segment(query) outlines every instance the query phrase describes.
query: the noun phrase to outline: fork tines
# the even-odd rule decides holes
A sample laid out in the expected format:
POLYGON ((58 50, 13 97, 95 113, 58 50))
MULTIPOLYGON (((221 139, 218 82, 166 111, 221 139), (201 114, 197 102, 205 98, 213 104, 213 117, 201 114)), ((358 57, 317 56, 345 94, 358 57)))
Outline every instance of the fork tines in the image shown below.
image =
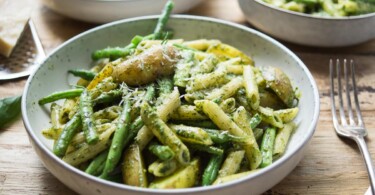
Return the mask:
MULTIPOLYGON (((337 116, 338 113, 340 117, 341 125, 345 126, 349 125, 353 126, 354 125, 363 126, 363 123, 359 105, 358 97, 358 93, 356 85, 355 74, 355 66, 353 60, 348 63, 345 58, 341 64, 339 59, 337 59, 335 65, 333 60, 331 58, 330 63, 331 92, 332 111, 334 123, 338 123, 337 116), (338 105, 339 109, 337 114, 335 95, 339 96, 338 97, 338 105), (354 110, 356 113, 356 118, 354 115, 352 106, 353 102, 355 106, 354 110), (337 86, 337 91, 335 91, 335 86, 337 86), (348 115, 349 121, 346 120, 348 115), (355 122, 355 117, 358 122, 355 122)), ((338 124, 334 124, 335 126, 338 124)))

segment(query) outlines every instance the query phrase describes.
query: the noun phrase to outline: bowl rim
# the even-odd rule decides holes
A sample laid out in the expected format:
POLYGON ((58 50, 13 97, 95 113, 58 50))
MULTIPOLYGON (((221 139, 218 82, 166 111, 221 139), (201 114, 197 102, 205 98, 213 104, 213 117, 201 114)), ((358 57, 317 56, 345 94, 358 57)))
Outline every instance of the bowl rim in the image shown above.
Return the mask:
MULTIPOLYGON (((146 1, 153 1, 151 0, 79 0, 79 1, 83 2, 94 3, 129 3, 133 2, 146 1)), ((159 0, 161 1, 165 1, 165 2, 168 0, 159 0)), ((201 0, 194 0, 195 1, 203 1, 201 0)), ((77 1, 78 0, 73 0, 73 1, 77 1)), ((190 0, 190 1, 194 1, 192 0, 190 0)))
MULTIPOLYGON (((35 132, 33 131, 27 116, 26 94, 28 93, 31 82, 38 71, 49 58, 61 49, 80 38, 99 30, 113 26, 120 25, 123 23, 140 21, 145 20, 157 20, 160 15, 152 15, 148 16, 143 16, 120 20, 98 26, 81 33, 69 39, 53 50, 39 65, 32 73, 26 82, 21 102, 22 118, 24 122, 24 125, 29 137, 42 152, 52 160, 54 164, 82 179, 87 179, 91 182, 100 184, 115 188, 119 190, 127 190, 135 192, 161 194, 190 193, 194 193, 215 190, 219 190, 226 187, 238 185, 250 179, 260 177, 262 174, 280 166, 286 161, 293 157, 293 155, 284 155, 279 159, 269 166, 259 170, 250 175, 220 185, 178 189, 155 189, 136 187, 117 183, 101 179, 97 177, 88 174, 64 162, 58 157, 39 140, 35 132)), ((313 91, 315 105, 313 112, 313 119, 308 128, 308 134, 305 140, 301 142, 298 148, 294 148, 291 154, 297 153, 299 151, 304 148, 303 146, 308 144, 314 134, 318 120, 320 107, 318 88, 314 79, 307 67, 299 58, 299 57, 286 47, 276 40, 263 33, 243 25, 219 19, 201 16, 197 16, 176 14, 171 16, 172 19, 181 20, 189 20, 209 22, 217 23, 223 25, 242 30, 246 32, 251 33, 275 45, 292 57, 296 61, 306 74, 313 91)))
POLYGON ((277 10, 284 13, 291 15, 300 16, 298 17, 303 17, 311 19, 321 20, 338 21, 357 20, 358 20, 375 16, 375 12, 371 13, 364 14, 351 16, 339 17, 331 17, 317 16, 309 14, 293 11, 288 10, 277 7, 265 2, 262 0, 237 0, 240 1, 253 1, 261 5, 262 6, 277 10))

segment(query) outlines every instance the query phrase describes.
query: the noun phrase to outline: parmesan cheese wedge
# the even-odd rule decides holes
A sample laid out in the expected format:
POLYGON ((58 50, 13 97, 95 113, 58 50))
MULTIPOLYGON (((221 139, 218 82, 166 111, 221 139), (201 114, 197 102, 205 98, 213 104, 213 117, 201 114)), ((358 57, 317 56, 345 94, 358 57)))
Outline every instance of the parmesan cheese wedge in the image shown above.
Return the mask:
POLYGON ((28 21, 31 15, 32 10, 33 6, 32 4, 33 0, 0 0, 0 54, 9 57, 21 36, 28 21))

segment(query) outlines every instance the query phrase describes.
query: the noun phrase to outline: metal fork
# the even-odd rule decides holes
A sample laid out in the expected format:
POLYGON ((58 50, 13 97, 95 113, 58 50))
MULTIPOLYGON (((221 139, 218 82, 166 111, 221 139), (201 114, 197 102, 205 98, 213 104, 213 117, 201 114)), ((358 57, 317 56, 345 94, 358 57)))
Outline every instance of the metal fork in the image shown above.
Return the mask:
POLYGON ((375 175, 374 170, 372 165, 372 161, 364 138, 367 134, 367 131, 364 125, 360 109, 358 98, 358 94, 356 85, 355 74, 355 69, 353 60, 350 60, 350 64, 348 64, 346 59, 344 60, 343 65, 340 64, 340 60, 336 60, 336 73, 338 89, 337 93, 339 106, 338 111, 336 110, 335 95, 335 72, 332 58, 330 61, 330 74, 331 88, 330 92, 331 96, 331 108, 333 120, 334 127, 336 132, 339 136, 347 137, 352 139, 356 142, 365 161, 369 176, 370 183, 372 194, 375 194, 375 175), (344 69, 344 76, 345 86, 342 85, 342 77, 341 69, 342 65, 344 69), (351 95, 352 93, 353 95, 355 105, 354 109, 352 108, 351 95), (345 93, 346 97, 346 107, 344 104, 343 93, 345 93), (353 110, 356 112, 356 118, 353 113, 353 110), (345 92, 343 92, 343 87, 345 87, 345 92), (350 90, 350 86, 352 86, 352 90, 350 90), (351 79, 351 85, 349 84, 351 79))

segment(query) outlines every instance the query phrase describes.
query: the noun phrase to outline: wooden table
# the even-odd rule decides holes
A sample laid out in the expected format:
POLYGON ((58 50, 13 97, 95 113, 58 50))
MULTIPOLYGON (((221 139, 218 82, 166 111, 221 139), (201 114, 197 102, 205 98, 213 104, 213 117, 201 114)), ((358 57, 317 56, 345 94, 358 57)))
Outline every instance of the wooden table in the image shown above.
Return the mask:
MULTIPOLYGON (((363 44, 351 47, 335 49, 326 49, 306 47, 283 43, 303 60, 312 73, 319 87, 321 107, 318 125, 310 146, 304 158, 293 171, 281 182, 264 194, 363 194, 367 188, 369 184, 364 162, 356 145, 353 141, 339 138, 333 130, 330 107, 329 95, 328 62, 330 58, 343 58, 354 59, 359 66, 357 67, 359 91, 364 120, 369 133, 367 140, 371 155, 375 158, 375 104, 373 96, 375 95, 375 40, 363 44)), ((76 194, 60 182, 43 166, 30 144, 20 116, 17 121, 0 130, 0 194, 76 194)), ((96 25, 70 19, 55 13, 44 7, 36 0, 36 8, 32 17, 44 47, 47 54, 64 41, 84 31, 96 26, 96 25)), ((190 11, 189 14, 208 16, 231 21, 249 26, 235 0, 207 0, 200 6, 190 11)), ((26 78, 16 80, 0 82, 0 98, 8 96, 21 94, 25 84, 26 78)))

